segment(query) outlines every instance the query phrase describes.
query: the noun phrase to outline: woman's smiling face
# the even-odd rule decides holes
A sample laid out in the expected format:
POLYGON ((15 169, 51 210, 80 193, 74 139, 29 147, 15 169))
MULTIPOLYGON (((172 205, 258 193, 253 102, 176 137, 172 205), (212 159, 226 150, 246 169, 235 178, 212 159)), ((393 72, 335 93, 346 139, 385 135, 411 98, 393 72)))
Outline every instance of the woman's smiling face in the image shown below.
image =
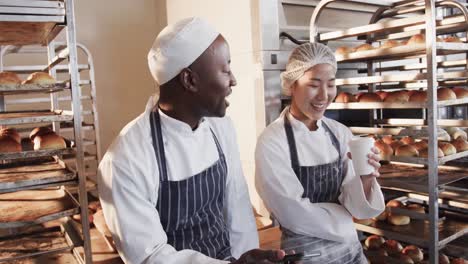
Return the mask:
POLYGON ((336 96, 337 90, 335 83, 335 69, 329 64, 317 64, 305 72, 291 87, 292 99, 292 107, 295 111, 299 110, 301 115, 313 121, 318 120, 322 118, 326 109, 336 96))

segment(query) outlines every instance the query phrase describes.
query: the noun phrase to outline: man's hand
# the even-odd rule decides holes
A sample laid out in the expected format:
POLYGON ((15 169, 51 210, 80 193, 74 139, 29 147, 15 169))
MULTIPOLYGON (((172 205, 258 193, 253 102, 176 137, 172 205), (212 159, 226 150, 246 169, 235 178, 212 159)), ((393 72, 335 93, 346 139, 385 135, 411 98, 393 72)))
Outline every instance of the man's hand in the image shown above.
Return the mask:
POLYGON ((286 255, 285 251, 281 250, 271 250, 253 249, 243 254, 237 261, 231 263, 234 264, 265 264, 276 263, 281 262, 281 261, 284 257, 286 255))

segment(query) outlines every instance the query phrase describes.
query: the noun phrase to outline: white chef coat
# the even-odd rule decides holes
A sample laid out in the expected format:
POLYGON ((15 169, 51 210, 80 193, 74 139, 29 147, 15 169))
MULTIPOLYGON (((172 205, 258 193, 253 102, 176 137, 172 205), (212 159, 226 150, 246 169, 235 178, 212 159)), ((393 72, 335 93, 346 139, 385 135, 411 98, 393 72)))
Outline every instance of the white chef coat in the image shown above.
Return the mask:
MULTIPOLYGON (((216 260, 193 250, 177 250, 167 243, 167 237, 162 227, 156 205, 158 200, 159 172, 152 141, 149 117, 155 101, 151 97, 144 113, 125 126, 106 153, 99 166, 98 182, 100 197, 106 221, 112 234, 118 250, 124 262, 135 264, 140 263, 163 264, 200 263, 227 263, 226 261, 216 260)), ((225 194, 224 213, 230 236, 231 254, 236 258, 246 251, 258 247, 258 235, 246 184, 241 166, 235 131, 230 118, 205 118, 194 132, 188 124, 172 118, 160 111, 161 123, 169 181, 180 181, 195 175, 209 167, 220 158, 210 128, 212 128, 218 139, 225 155, 228 169, 225 194)))
POLYGON ((355 174, 351 161, 347 156, 348 148, 347 144, 352 137, 351 131, 340 123, 325 117, 317 122, 318 127, 317 131, 310 131, 305 124, 293 117, 287 107, 278 119, 269 125, 261 135, 257 143, 255 156, 256 162, 256 187, 266 206, 284 227, 295 233, 341 242, 357 242, 357 236, 352 217, 363 219, 374 217, 383 211, 385 207, 383 195, 379 185, 374 178, 369 199, 366 198, 360 177, 355 174), (298 158, 300 166, 313 166, 333 162, 338 158, 338 153, 322 124, 324 120, 340 143, 341 153, 344 164, 345 177, 340 188, 339 204, 333 203, 311 203, 308 197, 302 198, 304 189, 292 168, 289 148, 284 125, 284 117, 287 113, 293 130, 297 148, 298 158))

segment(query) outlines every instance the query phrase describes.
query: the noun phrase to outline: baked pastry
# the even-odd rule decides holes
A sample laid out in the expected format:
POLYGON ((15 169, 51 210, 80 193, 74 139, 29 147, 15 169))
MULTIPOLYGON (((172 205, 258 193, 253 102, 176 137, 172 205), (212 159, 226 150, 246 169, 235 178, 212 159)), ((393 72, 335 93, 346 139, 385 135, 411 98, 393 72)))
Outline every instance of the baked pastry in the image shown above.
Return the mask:
POLYGON ((395 156, 396 154, 396 149, 399 148, 399 147, 404 145, 405 144, 398 140, 393 140, 390 145, 394 151, 395 156))
POLYGON ((455 92, 448 88, 444 88, 439 88, 437 91, 437 99, 438 101, 451 100, 457 99, 455 92))
POLYGON ((468 264, 468 261, 462 258, 455 258, 449 263, 452 264, 468 264))
POLYGON ((34 138, 34 150, 57 149, 62 149, 66 148, 66 143, 64 139, 60 136, 54 133, 50 133, 48 134, 40 135, 36 135, 34 138))
POLYGON ((21 137, 17 131, 13 128, 2 128, 4 129, 0 129, 0 136, 8 136, 14 139, 17 143, 21 144, 21 137))
POLYGON ((402 145, 398 147, 397 147, 395 151, 395 155, 397 156, 406 157, 415 157, 419 156, 419 154, 418 150, 411 145, 402 145))
POLYGON ((409 100, 409 94, 404 91, 396 91, 388 94, 384 101, 384 102, 403 103, 408 102, 409 100))
POLYGON ((373 50, 374 48, 373 46, 367 43, 360 45, 355 48, 354 51, 354 52, 363 51, 369 50, 373 50))
POLYGON ((390 145, 386 144, 383 140, 376 140, 374 144, 377 149, 379 149, 380 153, 380 158, 383 160, 389 160, 390 158, 393 154, 393 150, 390 145))
POLYGON ((384 42, 380 47, 380 48, 384 49, 389 48, 400 46, 400 43, 396 40, 388 40, 384 42))
POLYGON ((378 97, 380 97, 382 101, 384 101, 386 97, 387 97, 389 93, 385 91, 377 91, 376 94, 380 96, 378 97))
POLYGON ((385 242, 385 240, 383 237, 376 235, 370 235, 365 241, 365 243, 366 247, 370 250, 376 250, 380 248, 385 242))
POLYGON ((417 34, 413 35, 407 42, 406 45, 407 45, 424 44, 425 42, 425 35, 423 34, 417 34))
POLYGON ((456 97, 457 99, 466 98, 468 97, 468 89, 467 89, 460 87, 454 87, 456 88, 452 88, 452 90, 456 95, 456 97))
POLYGON ((428 144, 427 141, 423 140, 410 144, 414 147, 419 151, 424 149, 428 148, 428 144))
POLYGON ((391 201, 387 202, 386 207, 393 208, 404 208, 405 206, 401 201, 397 200, 389 200, 391 201))
POLYGON ((460 38, 455 36, 449 36, 443 39, 444 42, 458 43, 462 43, 462 42, 460 38))
POLYGON ((410 95, 409 100, 411 102, 421 102, 423 103, 427 101, 427 92, 425 91, 415 91, 410 95))
POLYGON ((339 103, 343 103, 356 102, 355 96, 350 93, 346 92, 341 92, 336 96, 335 101, 335 102, 339 103))
POLYGON ((402 245, 399 242, 395 240, 386 240, 382 246, 383 250, 384 248, 390 256, 398 256, 403 249, 402 245))
POLYGON ((47 127, 35 127, 30 133, 29 138, 33 141, 35 137, 39 135, 43 135, 51 133, 55 133, 54 132, 51 128, 47 127))
POLYGON ((443 151, 444 155, 447 156, 452 155, 457 153, 457 148, 456 150, 455 146, 450 143, 446 142, 439 142, 438 144, 439 148, 443 151))
POLYGON ((408 225, 410 222, 410 218, 409 216, 396 214, 390 213, 387 217, 387 222, 391 223, 390 224, 399 226, 402 225, 408 225))
POLYGON ((360 96, 358 99, 359 102, 382 102, 382 100, 378 94, 374 93, 365 93, 361 95, 360 96))
POLYGON ((406 136, 402 138, 401 137, 400 141, 405 144, 408 145, 415 143, 415 141, 412 137, 408 136, 406 136))
MULTIPOLYGON (((424 148, 419 151, 419 157, 426 158, 428 158, 428 148, 424 148)), ((437 157, 440 158, 444 157, 445 155, 441 148, 438 148, 438 150, 437 157)))
POLYGON ((392 135, 385 135, 383 136, 382 137, 382 141, 387 144, 392 144, 393 140, 392 135))
POLYGON ((455 147, 457 152, 459 152, 468 151, 468 142, 462 138, 460 137, 456 139, 451 141, 451 144, 455 147))
POLYGON ((424 207, 422 205, 416 204, 410 204, 406 206, 406 209, 416 212, 425 214, 423 213, 425 213, 424 207))
POLYGON ((0 136, 0 153, 6 153, 19 152, 22 150, 21 146, 22 145, 13 138, 9 136, 5 135, 4 136, 0 136))
POLYGON ((406 246, 402 251, 402 255, 403 254, 410 257, 414 262, 419 262, 423 260, 424 258, 424 256, 422 250, 416 246, 412 245, 408 245, 410 246, 406 246))
POLYGON ((94 225, 95 225, 97 230, 105 236, 108 237, 112 237, 112 235, 105 221, 104 215, 102 210, 99 210, 93 215, 94 219, 94 225))
POLYGON ((10 72, 0 72, 0 85, 16 85, 21 84, 21 80, 16 73, 10 72))
POLYGON ((383 212, 378 215, 379 216, 374 217, 374 220, 381 221, 385 221, 387 218, 387 213, 388 212, 384 211, 383 212))
POLYGON ((29 84, 48 85, 55 84, 56 82, 54 78, 47 73, 45 72, 35 72, 28 76, 28 77, 24 82, 23 80, 23 84, 29 84))
POLYGON ((335 55, 345 55, 350 53, 354 51, 354 49, 350 47, 344 46, 342 46, 338 48, 335 51, 335 55))

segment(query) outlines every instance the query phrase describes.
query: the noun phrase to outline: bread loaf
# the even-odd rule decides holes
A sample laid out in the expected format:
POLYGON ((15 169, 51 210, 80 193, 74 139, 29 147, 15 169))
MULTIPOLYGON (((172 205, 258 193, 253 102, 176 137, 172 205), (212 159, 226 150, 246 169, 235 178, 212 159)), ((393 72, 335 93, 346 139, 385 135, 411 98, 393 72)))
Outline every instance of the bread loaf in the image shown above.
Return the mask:
POLYGON ((398 147, 397 147, 395 151, 395 155, 397 156, 408 157, 415 157, 419 156, 418 150, 411 145, 402 145, 398 147))
POLYGON ((21 80, 16 73, 10 72, 0 72, 0 85, 16 85, 21 84, 21 80))
POLYGON ((35 136, 34 141, 34 150, 59 149, 62 149, 66 148, 66 144, 64 139, 60 136, 54 133, 48 133, 50 134, 39 135, 35 136))
POLYGON ((39 135, 43 135, 51 133, 54 133, 54 131, 48 127, 35 127, 30 133, 29 138, 33 141, 35 137, 39 135))
POLYGON ((19 143, 13 138, 9 136, 0 136, 0 153, 6 153, 19 152, 22 150, 21 145, 20 143, 19 143))
POLYGON ((396 91, 388 94, 384 101, 384 102, 399 103, 404 103, 409 101, 409 94, 404 91, 396 91))
POLYGON ((400 46, 400 43, 396 40, 388 40, 384 42, 380 48, 384 49, 388 48, 392 48, 395 47, 400 46))
POLYGON ((370 250, 374 250, 378 249, 384 244, 385 240, 383 237, 376 235, 370 235, 365 241, 365 243, 366 247, 370 250))
POLYGON ((451 144, 452 143, 444 142, 439 142, 438 144, 440 149, 442 150, 445 156, 447 156, 452 155, 457 153, 456 147, 451 144))
POLYGON ((415 143, 415 141, 412 137, 408 136, 406 136, 402 138, 401 137, 400 141, 405 144, 408 145, 415 143))
POLYGON ((395 240, 386 240, 382 246, 387 252, 390 256, 398 256, 403 249, 402 245, 397 241, 395 240))
POLYGON ((444 39, 442 40, 445 42, 458 43, 462 43, 461 39, 455 36, 449 36, 444 39))
POLYGON ((427 141, 423 140, 420 141, 416 142, 415 142, 411 144, 412 146, 418 150, 418 152, 421 150, 428 148, 428 144, 427 141))
POLYGON ((461 137, 451 141, 451 144, 455 147, 457 152, 461 152, 468 151, 468 142, 461 137))
POLYGON ((399 147, 404 145, 405 144, 398 140, 393 140, 391 144, 390 145, 394 151, 395 156, 396 154, 396 149, 399 148, 399 147))
POLYGON ((419 102, 423 103, 427 101, 427 92, 425 91, 416 91, 412 93, 409 99, 410 102, 419 102))
POLYGON ((425 43, 425 35, 423 34, 416 34, 410 38, 407 42, 406 45, 410 45, 423 44, 425 43))
POLYGON ((449 263, 452 264, 468 264, 468 261, 462 258, 455 258, 449 263))
POLYGON ((451 100, 457 99, 455 92, 448 88, 439 88, 437 91, 437 99, 438 101, 451 100))
POLYGON ((379 216, 374 217, 374 220, 381 221, 385 221, 387 218, 387 213, 388 212, 384 211, 383 212, 378 215, 379 216))
POLYGON ((376 140, 374 144, 377 149, 379 149, 380 153, 380 158, 383 160, 389 160, 390 158, 393 154, 393 150, 390 145, 389 145, 382 141, 384 140, 376 140))
POLYGON ((0 129, 0 136, 8 136, 14 139, 17 143, 21 144, 21 137, 17 131, 13 128, 2 128, 4 129, 0 129))
POLYGON ((341 92, 336 96, 335 101, 335 102, 339 103, 343 103, 356 102, 355 96, 347 92, 341 92))
POLYGON ((364 44, 360 45, 355 48, 354 50, 355 52, 362 51, 371 50, 375 48, 371 45, 367 43, 364 44))
POLYGON ((375 93, 364 93, 358 98, 359 102, 382 102, 380 96, 375 93))
POLYGON ((385 143, 390 145, 391 143, 392 145, 393 139, 392 135, 385 135, 383 136, 382 137, 382 141, 385 143))
POLYGON ((23 84, 31 84, 44 85, 48 85, 55 84, 56 82, 54 78, 47 73, 43 72, 35 72, 28 76, 28 77, 24 82, 23 80, 23 84))
POLYGON ((468 96, 468 89, 463 88, 459 87, 456 87, 451 90, 456 94, 457 99, 467 98, 468 96))
POLYGON ((449 259, 445 254, 441 253, 439 253, 439 264, 450 264, 450 260, 449 259))
MULTIPOLYGON (((428 148, 424 148, 419 151, 419 157, 426 158, 428 158, 428 148)), ((441 148, 438 148, 437 157, 440 158, 444 157, 445 155, 441 148)))
POLYGON ((418 204, 410 204, 406 206, 406 209, 416 212, 424 214, 425 212, 424 207, 418 204))
POLYGON ((410 218, 409 216, 396 214, 390 213, 387 217, 387 222, 391 223, 390 224, 399 226, 402 225, 408 225, 410 222, 410 218))
POLYGON ((412 260, 412 258, 406 255, 403 254, 399 256, 399 263, 404 264, 412 264, 416 263, 412 260))
POLYGON ((345 55, 350 53, 354 51, 354 49, 350 47, 344 46, 340 46, 342 47, 337 48, 335 52, 335 55, 345 55))
POLYGON ((389 93, 385 91, 377 91, 376 94, 380 96, 378 97, 380 97, 382 101, 384 101, 386 97, 387 97, 389 93))

